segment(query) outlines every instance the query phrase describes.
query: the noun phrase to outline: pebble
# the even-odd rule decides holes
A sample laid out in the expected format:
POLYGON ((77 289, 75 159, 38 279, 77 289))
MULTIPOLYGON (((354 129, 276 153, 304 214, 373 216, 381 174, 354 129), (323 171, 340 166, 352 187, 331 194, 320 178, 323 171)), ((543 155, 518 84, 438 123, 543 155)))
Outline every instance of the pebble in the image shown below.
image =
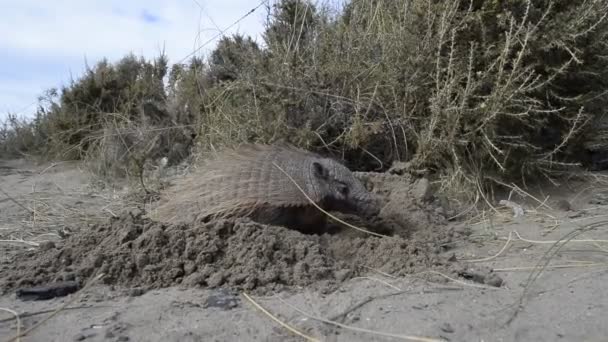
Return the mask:
POLYGON ((38 246, 41 251, 45 251, 50 250, 56 248, 56 246, 54 242, 52 241, 43 241, 45 242, 41 242, 38 246))
POLYGON ((453 328, 450 324, 446 322, 439 326, 440 330, 441 330, 446 333, 454 333, 454 329, 453 328))

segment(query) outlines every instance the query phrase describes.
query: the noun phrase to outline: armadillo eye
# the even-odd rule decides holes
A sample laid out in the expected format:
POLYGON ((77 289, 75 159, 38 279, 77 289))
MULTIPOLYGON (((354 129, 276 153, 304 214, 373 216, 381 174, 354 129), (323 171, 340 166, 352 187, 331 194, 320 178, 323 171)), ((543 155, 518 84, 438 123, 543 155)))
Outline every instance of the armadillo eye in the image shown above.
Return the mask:
POLYGON ((349 192, 349 191, 348 187, 344 184, 340 183, 339 185, 338 183, 338 190, 343 196, 347 196, 349 192))

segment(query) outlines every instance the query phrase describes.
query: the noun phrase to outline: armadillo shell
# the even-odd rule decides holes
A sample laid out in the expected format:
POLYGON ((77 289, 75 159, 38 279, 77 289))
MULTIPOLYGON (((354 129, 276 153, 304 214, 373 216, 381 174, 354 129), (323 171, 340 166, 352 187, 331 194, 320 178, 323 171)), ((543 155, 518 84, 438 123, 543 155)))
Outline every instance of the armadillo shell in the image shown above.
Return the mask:
POLYGON ((197 170, 177 181, 163 196, 163 202, 152 215, 159 220, 173 222, 211 216, 247 215, 261 208, 281 208, 311 205, 310 200, 320 204, 322 195, 312 171, 312 163, 321 157, 310 152, 289 146, 251 144, 242 146, 235 150, 225 151, 217 157, 209 160, 197 170), (310 201, 301 191, 306 191, 310 201), (302 190, 297 188, 295 181, 302 190), (291 180, 285 173, 290 174, 291 180))

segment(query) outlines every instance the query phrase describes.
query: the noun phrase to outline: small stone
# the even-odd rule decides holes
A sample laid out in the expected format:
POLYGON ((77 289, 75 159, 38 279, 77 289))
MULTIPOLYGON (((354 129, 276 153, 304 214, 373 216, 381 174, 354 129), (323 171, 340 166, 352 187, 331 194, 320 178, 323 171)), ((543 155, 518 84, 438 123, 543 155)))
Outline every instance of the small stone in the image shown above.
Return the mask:
POLYGON ((562 211, 571 211, 572 209, 571 203, 568 201, 564 199, 558 200, 555 204, 558 209, 562 211))
POLYGON ((444 323, 439 327, 443 332, 448 333, 454 333, 454 330, 452 326, 448 323, 444 323))
POLYGON ((600 205, 604 205, 608 204, 608 194, 604 193, 597 193, 590 199, 589 203, 591 204, 600 205))
POLYGON ((197 264, 194 262, 186 262, 184 266, 184 269, 185 275, 189 275, 193 273, 197 270, 197 264))
POLYGON ((148 255, 144 253, 140 253, 142 254, 137 255, 136 260, 136 264, 139 269, 144 269, 150 262, 148 255))
POLYGON ((504 281, 498 275, 494 273, 491 273, 487 275, 485 279, 485 283, 488 285, 496 287, 501 287, 504 281))
POLYGON ((82 341, 96 336, 96 333, 92 332, 81 332, 83 333, 79 333, 74 336, 74 341, 82 341))
POLYGON ((427 201, 431 199, 433 195, 431 189, 430 183, 428 179, 426 178, 420 178, 414 185, 412 189, 412 193, 414 197, 422 201, 427 201))
POLYGON ((459 271, 460 276, 475 282, 492 286, 496 287, 500 287, 503 283, 503 279, 486 267, 481 267, 479 268, 465 268, 459 271))
POLYGON ((129 296, 134 297, 140 296, 144 294, 145 292, 146 291, 142 288, 134 288, 129 291, 129 296))
POLYGON ((220 271, 212 275, 207 281, 208 286, 214 288, 212 287, 217 287, 223 284, 225 278, 224 277, 223 272, 220 271))
POLYGON ((54 242, 52 241, 44 241, 39 244, 39 246, 38 246, 41 251, 45 251, 50 250, 56 248, 56 246, 54 242))
POLYGON ((390 174, 403 175, 407 173, 412 167, 411 163, 407 162, 395 161, 389 169, 388 172, 390 174))
POLYGON ((338 270, 334 272, 334 276, 336 279, 337 280, 341 282, 345 281, 349 276, 351 273, 351 271, 347 269, 341 269, 343 270, 338 270))
POLYGON ((203 307, 207 308, 212 307, 219 308, 225 310, 229 310, 235 308, 239 306, 239 297, 235 295, 224 289, 221 289, 216 292, 208 297, 204 302, 203 307))
POLYGON ((454 229, 455 232, 459 235, 469 236, 472 235, 473 231, 469 226, 463 225, 459 225, 461 226, 456 226, 454 229))
POLYGON ((75 273, 71 272, 67 272, 63 274, 63 281, 67 282, 74 281, 75 281, 76 277, 75 273))
POLYGON ((137 219, 142 217, 144 214, 142 210, 138 208, 130 208, 128 212, 130 216, 137 219))

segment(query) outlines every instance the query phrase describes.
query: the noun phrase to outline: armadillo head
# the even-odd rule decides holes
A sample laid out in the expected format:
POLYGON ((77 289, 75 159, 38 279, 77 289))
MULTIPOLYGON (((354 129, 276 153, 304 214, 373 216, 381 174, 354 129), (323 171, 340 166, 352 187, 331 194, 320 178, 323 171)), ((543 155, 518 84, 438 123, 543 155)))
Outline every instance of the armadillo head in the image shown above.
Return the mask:
POLYGON ((353 212, 367 216, 378 214, 379 210, 378 203, 367 190, 364 186, 353 174, 349 169, 334 160, 325 158, 319 158, 312 162, 312 172, 323 195, 323 201, 327 209, 345 212, 353 212))

